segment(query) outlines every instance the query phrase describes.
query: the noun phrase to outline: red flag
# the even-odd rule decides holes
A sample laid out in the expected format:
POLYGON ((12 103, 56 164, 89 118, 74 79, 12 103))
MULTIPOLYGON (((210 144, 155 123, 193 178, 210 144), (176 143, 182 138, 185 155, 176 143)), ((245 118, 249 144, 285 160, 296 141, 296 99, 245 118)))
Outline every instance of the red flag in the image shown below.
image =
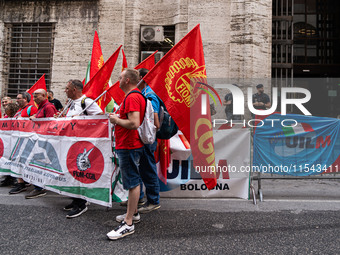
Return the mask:
POLYGON ((157 49, 156 51, 140 63, 133 69, 139 70, 137 69, 143 68, 148 69, 150 71, 155 65, 155 55, 158 51, 157 49))
POLYGON ((206 83, 206 73, 201 34, 198 24, 181 40, 145 75, 143 79, 163 101, 166 106, 168 111, 175 121, 178 126, 190 143, 195 167, 199 170, 201 169, 201 175, 208 189, 211 189, 217 185, 215 171, 203 171, 204 167, 215 170, 215 158, 210 111, 209 110, 209 100, 204 101, 202 95, 207 96, 206 92, 200 88, 204 86, 196 82, 201 82, 206 83), (201 110, 205 107, 205 111, 201 110))
POLYGON ((31 99, 29 103, 29 104, 34 105, 35 105, 35 103, 33 99, 33 95, 34 91, 36 91, 38 89, 45 89, 43 90, 47 91, 46 86, 45 78, 45 74, 43 74, 41 78, 28 90, 26 91, 31 95, 31 99))
POLYGON ((91 59, 90 68, 90 75, 89 80, 93 78, 93 77, 101 68, 104 64, 104 61, 100 43, 97 31, 95 31, 95 33, 93 43, 91 59))
POLYGON ((170 151, 170 139, 157 139, 157 148, 154 154, 155 154, 155 161, 160 163, 161 176, 163 177, 161 179, 166 185, 167 181, 167 170, 170 165, 171 158, 170 151))
POLYGON ((128 66, 125 54, 123 48, 122 50, 122 54, 123 58, 122 63, 122 72, 125 68, 129 67, 128 66))
POLYGON ((121 104, 125 96, 125 95, 124 91, 120 88, 120 83, 118 80, 117 82, 107 89, 107 93, 113 98, 115 102, 119 105, 121 104))
MULTIPOLYGON (((118 105, 120 105, 122 102, 125 96, 125 94, 121 89, 119 86, 119 81, 117 81, 117 82, 107 89, 107 93, 113 98, 118 105)), ((155 60, 154 55, 159 51, 155 51, 154 53, 144 60, 133 69, 136 69, 145 68, 149 70, 151 70, 155 64, 155 60)))
MULTIPOLYGON (((104 64, 103 66, 85 86, 84 85, 83 94, 84 94, 88 97, 95 99, 106 90, 109 86, 109 81, 114 67, 117 60, 120 49, 123 46, 121 45, 104 64)), ((104 112, 107 104, 105 101, 110 101, 111 99, 110 97, 105 94, 97 101, 98 104, 104 112)))

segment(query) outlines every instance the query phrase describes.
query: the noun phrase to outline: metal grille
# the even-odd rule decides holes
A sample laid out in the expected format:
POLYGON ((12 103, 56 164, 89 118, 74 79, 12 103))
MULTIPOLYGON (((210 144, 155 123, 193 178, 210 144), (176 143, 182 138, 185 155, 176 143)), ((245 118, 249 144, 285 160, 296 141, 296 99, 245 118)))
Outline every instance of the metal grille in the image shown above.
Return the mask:
POLYGON ((278 87, 285 86, 289 86, 290 81, 293 77, 293 12, 294 0, 273 0, 272 11, 273 11, 272 28, 272 77, 275 78, 277 88, 278 87), (283 80, 278 78, 289 78, 283 80))
POLYGON ((5 58, 8 64, 6 70, 8 82, 5 91, 6 96, 15 97, 20 92, 28 89, 45 73, 46 86, 49 88, 50 82, 52 62, 54 34, 54 23, 12 23, 10 24, 6 24, 7 34, 5 49, 5 58))
MULTIPOLYGON (((173 46, 175 43, 175 26, 163 26, 164 32, 164 41, 162 42, 140 42, 140 52, 146 52, 150 51, 153 52, 157 50, 161 53, 162 56, 166 54, 173 46)), ((141 57, 140 62, 143 60, 141 57)), ((156 62, 158 61, 156 58, 156 62)))

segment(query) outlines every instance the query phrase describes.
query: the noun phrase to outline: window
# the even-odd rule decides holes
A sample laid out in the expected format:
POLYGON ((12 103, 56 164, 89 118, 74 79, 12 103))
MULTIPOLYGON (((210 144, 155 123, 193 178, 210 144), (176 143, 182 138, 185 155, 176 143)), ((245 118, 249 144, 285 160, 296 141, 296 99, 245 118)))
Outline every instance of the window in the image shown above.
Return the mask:
POLYGON ((155 57, 157 63, 163 55, 164 55, 172 48, 175 43, 175 26, 141 26, 141 31, 140 54, 140 62, 142 61, 154 52, 154 51, 159 50, 155 57))
POLYGON ((7 32, 7 35, 5 49, 5 54, 7 81, 7 85, 5 89, 5 93, 7 96, 14 97, 19 93, 28 89, 45 73, 46 85, 48 89, 50 85, 54 35, 54 23, 12 23, 10 24, 5 24, 7 32))

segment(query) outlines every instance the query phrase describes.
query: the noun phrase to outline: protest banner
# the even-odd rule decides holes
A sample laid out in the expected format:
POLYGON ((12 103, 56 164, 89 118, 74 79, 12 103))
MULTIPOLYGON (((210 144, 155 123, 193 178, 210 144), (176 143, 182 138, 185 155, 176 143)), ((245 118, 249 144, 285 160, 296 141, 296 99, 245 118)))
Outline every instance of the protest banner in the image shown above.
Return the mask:
POLYGON ((0 174, 5 175, 9 174, 15 177, 21 177, 26 181, 38 186, 42 187, 60 194, 75 197, 82 198, 94 203, 106 206, 111 206, 112 202, 111 197, 111 180, 113 169, 112 159, 111 125, 106 116, 92 116, 88 117, 62 118, 62 119, 49 118, 35 119, 34 121, 27 119, 0 119, 0 174))
POLYGON ((302 176, 314 175, 328 172, 335 173, 339 172, 340 154, 340 119, 290 114, 284 115, 274 114, 267 117, 259 122, 256 128, 254 136, 254 144, 253 171, 285 175, 302 176))
MULTIPOLYGON (((171 162, 167 170, 167 178, 163 177, 159 160, 157 164, 161 192, 160 197, 177 198, 193 197, 197 198, 202 197, 227 198, 239 198, 248 199, 249 187, 250 163, 250 129, 241 128, 236 128, 225 130, 213 130, 215 146, 216 160, 216 167, 217 185, 209 191, 202 178, 198 168, 193 167, 192 161, 191 150, 184 145, 178 134, 170 139, 171 162)), ((117 180, 114 191, 114 201, 119 202, 127 200, 128 192, 122 189, 121 178, 119 178, 119 172, 116 172, 117 180)), ((199 169, 206 172, 207 169, 199 169)))

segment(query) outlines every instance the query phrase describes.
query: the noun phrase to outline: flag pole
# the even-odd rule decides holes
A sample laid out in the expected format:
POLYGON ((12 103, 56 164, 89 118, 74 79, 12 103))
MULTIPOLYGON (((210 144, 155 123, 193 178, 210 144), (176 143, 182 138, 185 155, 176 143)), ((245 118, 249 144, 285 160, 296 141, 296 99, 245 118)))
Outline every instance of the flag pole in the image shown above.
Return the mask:
POLYGON ((91 105, 99 100, 103 95, 107 93, 107 90, 106 90, 101 94, 86 107, 85 107, 83 111, 78 114, 79 115, 80 115, 88 109, 91 105))
POLYGON ((72 99, 69 99, 67 104, 64 109, 58 116, 57 118, 61 117, 70 106, 73 101, 72 99))

